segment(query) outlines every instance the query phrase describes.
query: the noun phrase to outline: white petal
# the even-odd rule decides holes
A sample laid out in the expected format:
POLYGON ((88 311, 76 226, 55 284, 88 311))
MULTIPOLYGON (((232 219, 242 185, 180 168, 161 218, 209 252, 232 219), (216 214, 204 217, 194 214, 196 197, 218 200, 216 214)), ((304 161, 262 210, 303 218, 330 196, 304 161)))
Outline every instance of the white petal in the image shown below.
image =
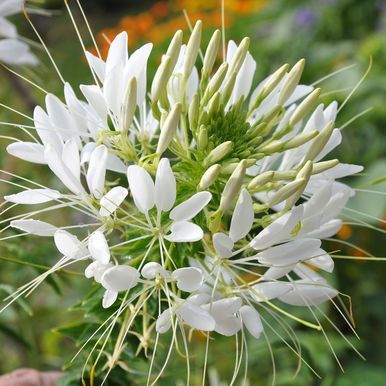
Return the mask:
POLYGON ((75 140, 74 139, 70 139, 64 144, 62 152, 62 160, 68 169, 74 176, 77 180, 80 180, 80 158, 79 153, 78 146, 75 140))
POLYGON ((14 220, 10 222, 11 227, 19 229, 27 233, 40 236, 53 236, 57 229, 56 227, 52 225, 42 221, 30 219, 24 220, 14 220))
POLYGON ((162 276, 164 278, 169 279, 170 275, 170 273, 162 267, 159 263, 153 262, 149 262, 144 265, 141 271, 142 276, 147 279, 153 279, 158 275, 162 276))
POLYGON ((234 211, 231 221, 229 236, 235 242, 246 236, 252 228, 254 217, 253 202, 251 197, 247 190, 243 189, 241 192, 236 205, 234 211))
POLYGON ((215 331, 222 335, 227 336, 232 336, 236 334, 241 328, 241 320, 235 316, 231 315, 218 321, 216 319, 216 322, 215 331))
POLYGON ((293 241, 273 247, 261 252, 257 255, 259 262, 270 265, 278 266, 285 266, 290 265, 296 263, 300 261, 306 260, 316 256, 320 253, 320 249, 321 241, 318 239, 298 239, 293 241))
POLYGON ((106 195, 101 198, 100 203, 100 209, 99 213, 102 217, 106 217, 110 215, 115 212, 115 211, 121 204, 128 195, 128 189, 118 186, 108 191, 106 195))
POLYGON ((202 285, 203 281, 203 275, 200 269, 193 267, 184 267, 173 271, 172 275, 172 279, 177 280, 177 287, 181 290, 187 292, 192 292, 199 289, 202 285))
POLYGON ((16 157, 29 162, 34 163, 42 164, 46 164, 44 156, 44 146, 40 144, 31 142, 15 142, 9 145, 8 145, 6 149, 8 153, 16 157))
POLYGON ((102 198, 104 188, 106 169, 107 156, 108 152, 106 147, 104 145, 100 145, 94 149, 91 155, 87 173, 87 183, 89 187, 91 193, 98 199, 102 198))
POLYGON ((60 192, 55 190, 47 189, 31 189, 3 197, 7 201, 20 204, 38 204, 48 202, 60 198, 61 196, 60 192))
POLYGON ((242 300, 238 297, 233 297, 229 298, 226 298, 215 301, 204 306, 204 309, 208 310, 213 317, 218 321, 228 317, 234 314, 239 310, 242 305, 242 300))
POLYGON ((320 254, 316 257, 307 260, 307 264, 308 263, 316 267, 331 273, 332 271, 333 273, 334 265, 334 261, 326 252, 321 249, 320 250, 320 254))
POLYGON ((136 269, 130 266, 124 265, 119 265, 110 268, 103 273, 102 281, 102 285, 107 289, 112 290, 117 292, 129 290, 137 285, 140 274, 136 269))
POLYGON ((255 338, 259 338, 261 334, 263 331, 263 326, 260 317, 259 313, 252 307, 250 306, 244 305, 239 310, 242 320, 243 323, 251 335, 255 337, 255 338))
POLYGON ((180 221, 189 220, 196 216, 209 202, 212 196, 210 192, 205 191, 197 193, 188 199, 177 206, 171 211, 170 216, 171 220, 180 221))
POLYGON ((191 327, 199 330, 206 331, 213 331, 215 327, 215 321, 209 313, 199 306, 189 301, 185 301, 180 305, 176 311, 179 317, 191 327))
POLYGON ((219 232, 213 235, 213 245, 217 255, 222 258, 228 258, 232 255, 232 251, 234 246, 234 243, 231 238, 224 234, 224 233, 219 232))
POLYGON ((85 53, 87 60, 89 64, 96 74, 101 81, 103 82, 105 74, 105 63, 103 60, 87 51, 85 53))
POLYGON ((303 212, 303 205, 296 207, 291 211, 278 218, 262 231, 252 240, 251 245, 254 249, 258 250, 262 250, 288 238, 291 232, 296 225, 301 219, 303 212))
POLYGON ((127 61, 128 57, 128 37, 126 32, 120 32, 114 39, 111 43, 106 60, 106 74, 110 71, 118 64, 125 65, 127 61))
POLYGON ((113 266, 111 263, 105 264, 103 264, 98 261, 93 261, 92 263, 87 266, 84 273, 85 273, 86 278, 89 278, 94 277, 94 280, 98 283, 100 283, 103 275, 105 271, 113 266))
POLYGON ((176 221, 178 222, 173 222, 170 228, 170 234, 163 237, 170 242, 193 242, 201 240, 203 236, 203 232, 201 228, 197 225, 193 223, 186 221, 176 221))
POLYGON ((85 255, 84 247, 77 237, 64 230, 57 230, 54 235, 55 244, 57 248, 64 256, 75 259, 81 257, 85 255))
POLYGON ((259 283, 253 286, 253 290, 251 293, 255 301, 259 302, 263 302, 267 300, 271 300, 283 295, 291 290, 291 285, 287 282, 273 281, 271 282, 267 282, 259 283))
POLYGON ((155 189, 153 181, 151 177, 147 171, 141 167, 133 165, 128 168, 127 174, 130 190, 133 196, 136 205, 141 212, 147 213, 150 209, 154 207, 155 201, 155 189))
POLYGON ((175 202, 176 196, 176 181, 174 175, 170 166, 170 161, 166 158, 162 158, 159 163, 156 176, 155 183, 155 203, 159 211, 169 211, 173 206, 175 202))
POLYGON ((157 319, 156 324, 156 331, 161 334, 165 333, 169 330, 172 325, 172 316, 171 311, 170 309, 166 309, 161 313, 157 319))
POLYGON ((45 151, 45 159, 49 167, 54 173, 68 189, 72 192, 77 195, 85 195, 85 192, 81 183, 71 172, 66 166, 52 146, 47 145, 45 151))
POLYGON ((97 230, 90 235, 88 243, 88 247, 91 257, 97 261, 103 264, 107 264, 110 260, 110 253, 108 244, 103 232, 97 230))
POLYGON ((104 294, 102 304, 103 308, 108 308, 112 305, 113 305, 116 300, 118 296, 118 292, 111 290, 106 290, 104 294))
POLYGON ((325 176, 332 179, 337 179, 345 177, 356 174, 364 170, 363 166, 359 165, 351 164, 345 164, 341 163, 323 173, 323 176, 325 176))
POLYGON ((298 306, 304 306, 317 305, 329 300, 337 295, 338 291, 327 285, 319 283, 313 283, 309 281, 299 280, 292 283, 293 290, 278 298, 282 301, 288 304, 298 306))
POLYGON ((297 264, 292 264, 294 265, 288 265, 281 267, 277 267, 273 266, 268 269, 267 270, 264 274, 262 278, 265 280, 276 280, 281 278, 286 275, 293 270, 296 265, 297 264))

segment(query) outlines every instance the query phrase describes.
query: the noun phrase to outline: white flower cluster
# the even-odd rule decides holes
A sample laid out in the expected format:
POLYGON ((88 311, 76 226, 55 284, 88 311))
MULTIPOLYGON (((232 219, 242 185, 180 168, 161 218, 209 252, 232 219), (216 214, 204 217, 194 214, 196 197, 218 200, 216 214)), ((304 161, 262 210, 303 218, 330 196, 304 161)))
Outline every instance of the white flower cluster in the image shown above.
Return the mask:
POLYGON ((225 61, 215 69, 221 38, 220 30, 214 33, 205 51, 200 72, 196 66, 201 44, 201 23, 197 22, 186 46, 182 44, 182 32, 178 31, 172 40, 147 91, 147 62, 153 45, 146 44, 128 56, 126 32, 118 35, 112 43, 106 61, 87 52, 88 61, 96 84, 79 86, 85 99, 78 99, 68 83, 64 87, 65 103, 53 95, 47 94, 45 109, 38 106, 34 112, 34 127, 39 137, 39 142, 14 142, 6 150, 14 156, 29 162, 47 165, 64 186, 60 191, 39 185, 5 197, 8 202, 16 204, 50 204, 44 211, 72 208, 83 215, 86 223, 69 225, 79 229, 79 233, 46 223, 35 218, 42 210, 35 210, 14 218, 10 225, 28 234, 52 237, 62 257, 51 269, 31 284, 35 287, 49 274, 77 261, 90 260, 84 274, 104 287, 103 307, 109 308, 120 298, 119 308, 113 313, 119 318, 127 307, 131 307, 133 317, 125 326, 125 335, 132 328, 135 317, 145 319, 143 335, 155 329, 161 335, 172 327, 174 340, 177 325, 232 336, 244 328, 257 339, 264 331, 263 309, 269 308, 301 322, 306 322, 280 307, 281 303, 306 307, 317 306, 336 297, 338 291, 330 286, 321 271, 332 273, 335 261, 320 243, 337 233, 342 224, 339 215, 354 191, 337 179, 359 172, 363 168, 324 159, 342 140, 341 131, 334 126, 338 105, 334 102, 326 107, 318 102, 321 90, 299 84, 304 65, 304 59, 291 68, 286 64, 262 81, 251 91, 257 65, 248 51, 249 39, 245 38, 239 45, 229 42, 225 61), (143 317, 143 308, 151 302, 156 310, 148 319, 143 317))
POLYGON ((25 65, 27 64, 34 65, 38 63, 36 56, 31 51, 28 44, 20 40, 15 25, 8 20, 6 18, 12 15, 22 12, 22 5, 25 0, 2 0, 0 3, 0 61, 13 65, 25 65))

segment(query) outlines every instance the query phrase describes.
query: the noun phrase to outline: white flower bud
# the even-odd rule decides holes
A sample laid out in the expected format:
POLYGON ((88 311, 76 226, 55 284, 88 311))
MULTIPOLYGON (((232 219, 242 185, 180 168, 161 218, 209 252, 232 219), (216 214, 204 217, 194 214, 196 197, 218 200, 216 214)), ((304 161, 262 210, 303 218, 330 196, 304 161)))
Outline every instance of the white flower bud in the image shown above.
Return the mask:
POLYGON ((188 117, 190 130, 194 133, 195 133, 198 127, 199 113, 199 98, 197 93, 193 95, 190 105, 189 104, 188 117))
POLYGON ((213 34, 208 45, 208 47, 205 53, 203 64, 203 70, 202 68, 203 77, 208 76, 209 76, 211 72, 216 59, 217 55, 221 42, 221 34, 220 30, 217 29, 213 34))
POLYGON ((137 79, 133 76, 129 81, 126 92, 125 99, 122 110, 121 131, 127 133, 132 123, 135 112, 137 105, 137 79))
POLYGON ((302 60, 298 61, 288 74, 280 90, 278 104, 283 105, 287 101, 294 91, 298 85, 304 68, 305 60, 301 59, 302 60))
POLYGON ((221 165, 217 164, 215 164, 208 168, 205 172, 201 178, 199 185, 199 189, 201 190, 205 190, 215 182, 219 175, 221 170, 221 165))
POLYGON ((192 71, 198 55, 201 42, 202 24, 201 20, 198 20, 196 23, 191 35, 186 49, 184 65, 183 74, 185 79, 188 79, 192 71))
POLYGON ((311 160, 313 160, 323 149, 331 136, 334 129, 334 121, 329 121, 326 125, 319 133, 311 144, 304 159, 304 161, 311 160))
POLYGON ((276 205, 286 200, 291 196, 297 192, 299 190, 303 191, 305 186, 306 182, 304 178, 300 178, 296 180, 287 184, 278 190, 274 196, 271 199, 268 204, 271 207, 276 205))
POLYGON ((250 42, 250 38, 246 37, 241 41, 241 42, 236 51, 233 57, 228 70, 227 77, 232 76, 233 73, 238 73, 240 70, 244 62, 248 52, 250 42))
POLYGON ((199 131, 197 139, 197 146, 199 150, 203 150, 207 147, 208 141, 208 133, 206 128, 202 125, 201 124, 199 131))
POLYGON ((246 171, 247 166, 245 160, 242 160, 232 174, 228 180, 225 186, 221 197, 219 209, 220 211, 224 211, 229 208, 234 200, 239 194, 242 186, 246 171))
POLYGON ((162 154, 166 149, 169 145, 176 131, 180 116, 181 110, 181 103, 177 103, 169 113, 161 129, 156 152, 158 154, 162 154))
POLYGON ((292 126, 294 125, 306 116, 311 110, 314 107, 318 100, 321 92, 321 88, 317 88, 303 100, 295 110, 291 117, 289 121, 289 125, 292 126))
POLYGON ((248 185, 248 189, 256 189, 256 188, 264 185, 269 182, 273 179, 275 173, 272 171, 267 171, 253 178, 248 185))
POLYGON ((297 175, 295 181, 302 179, 304 180, 304 185, 303 189, 298 189, 295 194, 288 198, 286 202, 286 207, 289 208, 296 204, 296 203, 301 196, 312 174, 313 166, 313 165, 312 161, 307 161, 297 175))
POLYGON ((269 95, 276 86, 277 86, 284 76, 289 68, 289 64, 285 64, 282 66, 271 75, 264 84, 260 92, 259 98, 260 97, 263 99, 269 95))
POLYGON ((169 77, 172 75, 173 71, 178 60, 182 44, 183 34, 182 30, 178 30, 174 35, 173 38, 170 43, 167 51, 166 54, 170 59, 169 72, 169 77))
POLYGON ((339 164, 339 160, 338 159, 334 159, 332 160, 324 161, 316 163, 313 164, 313 170, 312 174, 318 174, 326 171, 338 165, 339 164))
POLYGON ((317 136, 319 131, 315 130, 308 132, 304 132, 300 134, 295 136, 284 143, 283 149, 286 150, 299 147, 300 146, 306 143, 317 136))
POLYGON ((151 99, 153 103, 156 103, 159 99, 163 90, 165 89, 168 81, 170 77, 171 59, 169 56, 165 55, 162 59, 161 63, 156 72, 152 83, 151 90, 151 99))
POLYGON ((211 165, 217 162, 222 159, 227 155, 229 154, 233 147, 233 145, 232 141, 227 141, 219 145, 211 151, 204 161, 204 165, 211 165))
POLYGON ((218 69, 209 82, 202 99, 202 105, 206 105, 207 102, 220 87, 225 77, 228 67, 228 63, 224 62, 218 69))

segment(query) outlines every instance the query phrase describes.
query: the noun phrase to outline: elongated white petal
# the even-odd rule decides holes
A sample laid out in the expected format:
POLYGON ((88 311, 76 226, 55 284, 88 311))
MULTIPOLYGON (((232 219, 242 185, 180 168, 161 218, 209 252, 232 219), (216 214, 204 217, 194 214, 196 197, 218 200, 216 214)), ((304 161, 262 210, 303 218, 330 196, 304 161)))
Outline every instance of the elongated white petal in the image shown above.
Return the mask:
POLYGON ((158 275, 162 276, 163 278, 168 279, 170 278, 170 273, 162 267, 159 263, 153 262, 149 262, 144 265, 141 271, 141 274, 144 278, 149 279, 153 279, 158 275))
POLYGON ((108 308, 112 305, 113 305, 116 300, 118 296, 118 292, 111 290, 106 290, 104 294, 102 304, 103 308, 108 308))
POLYGON ((321 241, 318 239, 298 239, 278 246, 272 247, 258 254, 257 257, 260 262, 264 264, 273 265, 285 266, 317 256, 320 254, 320 249, 321 241))
POLYGON ((103 232, 97 230, 90 235, 88 243, 88 247, 91 257, 97 261, 103 264, 107 264, 110 260, 110 253, 108 244, 103 232))
POLYGON ((235 242, 241 239, 247 235, 251 229, 253 224, 254 218, 253 202, 250 195, 246 189, 242 189, 239 198, 235 207, 231 221, 229 236, 235 242))
POLYGON ((156 331, 161 334, 166 333, 170 328, 172 324, 172 314, 170 309, 166 309, 161 313, 157 319, 156 324, 156 331))
POLYGON ((166 158, 162 158, 159 163, 156 176, 155 183, 155 203, 159 211, 169 211, 173 206, 175 202, 176 196, 176 181, 174 175, 170 166, 170 161, 166 158))
POLYGON ((216 322, 215 331, 222 335, 227 336, 232 336, 236 334, 241 328, 241 320, 237 317, 233 315, 231 315, 220 320, 216 320, 216 322))
POLYGON ((80 157, 77 143, 74 139, 70 139, 64 144, 62 152, 62 160, 64 164, 67 168, 74 176, 77 180, 80 180, 80 157))
POLYGON ((94 149, 91 155, 87 173, 87 183, 89 187, 91 193, 98 199, 102 197, 104 189, 105 178, 107 157, 108 153, 107 149, 104 145, 100 145, 94 149))
POLYGON ((234 246, 234 243, 231 238, 226 235, 223 233, 217 232, 219 233, 214 234, 213 237, 213 245, 217 255, 222 258, 228 258, 232 255, 232 251, 234 246))
POLYGON ((45 164, 47 163, 44 157, 44 146, 40 144, 32 142, 15 142, 9 145, 8 145, 6 149, 9 154, 13 155, 13 156, 32 163, 45 164))
POLYGON ((203 236, 203 230, 197 225, 191 222, 187 221, 177 221, 173 222, 170 228, 170 234, 163 237, 170 242, 193 242, 201 240, 203 236))
POLYGON ((315 283, 305 280, 299 280, 292 283, 292 290, 282 296, 279 297, 280 300, 285 303, 296 306, 303 306, 318 305, 327 301, 331 299, 337 295, 338 291, 331 287, 325 284, 319 283, 315 283))
POLYGON ((226 298, 215 301, 204 306, 204 309, 208 310, 213 317, 214 317, 216 321, 223 319, 235 314, 239 310, 242 305, 242 300, 238 297, 229 297, 231 298, 226 298))
POLYGON ((64 230, 57 230, 54 235, 55 244, 58 250, 65 256, 73 259, 77 258, 82 257, 86 254, 84 248, 82 244, 77 237, 68 232, 64 230))
POLYGON ((209 202, 212 196, 210 192, 199 192, 177 206, 171 211, 170 216, 171 220, 180 221, 189 220, 196 216, 209 202))
POLYGON ((272 266, 264 273, 263 278, 265 280, 275 280, 279 279, 283 277, 293 270, 296 265, 297 264, 292 264, 294 265, 288 265, 281 267, 272 266))
POLYGON ((104 288, 117 292, 129 290, 137 285, 140 274, 135 268, 128 266, 119 265, 110 268, 104 272, 102 279, 102 284, 104 288))
POLYGON ((291 290, 291 285, 286 282, 275 281, 267 282, 259 283, 253 286, 251 293, 253 297, 256 302, 263 302, 267 300, 271 300, 283 295, 291 290))
POLYGON ((14 220, 10 222, 11 227, 16 228, 28 233, 39 236, 44 236, 48 237, 54 235, 57 229, 56 227, 43 221, 30 219, 24 220, 14 220))
POLYGON ((144 169, 136 165, 133 165, 128 168, 127 174, 130 190, 133 196, 133 198, 138 209, 144 213, 147 213, 150 209, 154 207, 155 201, 155 187, 152 179, 148 172, 144 169))
POLYGON ((334 261, 331 257, 331 256, 327 254, 324 250, 320 249, 319 254, 319 255, 315 257, 308 260, 306 262, 316 267, 331 273, 332 271, 333 273, 334 265, 334 261))
POLYGON ((54 148, 47 144, 45 151, 45 159, 49 167, 53 172, 70 191, 77 195, 81 195, 82 196, 86 194, 83 187, 81 184, 80 180, 77 179, 67 167, 54 149, 54 148))
POLYGON ((61 196, 60 192, 55 190, 47 189, 31 189, 3 197, 7 201, 20 204, 38 204, 48 202, 60 198, 61 196))
POLYGON ((215 327, 215 321, 213 317, 206 311, 201 307, 189 301, 184 301, 178 308, 176 312, 181 319, 191 327, 198 330, 207 331, 213 331, 215 327))
POLYGON ((106 195, 101 198, 100 203, 100 209, 99 213, 102 217, 106 217, 114 213, 115 211, 121 204, 128 195, 128 190, 120 186, 117 186, 108 191, 106 195))
POLYGON ((93 261, 92 263, 87 266, 84 273, 85 273, 86 278, 91 278, 93 277, 96 282, 99 283, 101 282, 101 279, 105 271, 113 266, 111 263, 105 264, 103 264, 98 261, 93 261))
POLYGON ((280 242, 288 238, 291 232, 295 226, 301 219, 303 212, 303 206, 298 206, 291 211, 278 218, 262 231, 252 240, 251 245, 255 250, 261 250, 280 242))
POLYGON ((255 338, 259 338, 261 334, 263 331, 263 326, 260 317, 259 313, 252 307, 250 306, 244 305, 239 310, 242 320, 243 323, 251 335, 255 337, 255 338))
POLYGON ((193 267, 183 267, 185 268, 180 268, 172 272, 172 279, 177 281, 177 287, 181 290, 187 292, 192 292, 199 289, 202 285, 203 281, 203 275, 200 269, 193 267))

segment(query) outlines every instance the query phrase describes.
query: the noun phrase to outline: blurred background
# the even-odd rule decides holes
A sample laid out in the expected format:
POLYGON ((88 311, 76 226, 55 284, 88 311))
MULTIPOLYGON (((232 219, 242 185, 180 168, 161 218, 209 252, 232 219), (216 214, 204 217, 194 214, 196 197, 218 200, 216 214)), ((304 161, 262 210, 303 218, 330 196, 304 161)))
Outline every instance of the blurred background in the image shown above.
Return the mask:
MULTIPOLYGON (((299 58, 305 57, 307 62, 302 82, 311 84, 332 73, 338 72, 319 84, 324 89, 323 100, 326 104, 335 99, 342 103, 361 79, 372 61, 370 73, 339 113, 339 126, 347 125, 343 130, 344 142, 333 155, 343 162, 361 164, 366 167, 365 172, 346 182, 358 189, 345 215, 347 223, 339 233, 337 241, 331 243, 330 248, 351 256, 385 256, 386 172, 386 0, 319 0, 311 1, 257 0, 225 0, 226 37, 237 42, 244 36, 251 36, 251 52, 257 62, 256 83, 284 63, 294 64, 299 58), (366 227, 359 228, 351 225, 354 217, 366 223, 366 227)), ((357 340, 344 322, 330 306, 324 310, 335 324, 365 357, 365 362, 356 354, 330 324, 325 325, 328 336, 343 366, 345 374, 340 370, 323 335, 307 330, 297 329, 303 348, 303 355, 324 379, 319 380, 304 366, 295 380, 296 358, 277 338, 272 344, 276 359, 276 384, 304 386, 355 385, 384 386, 386 382, 386 288, 385 263, 360 260, 338 260, 335 285, 344 293, 350 294, 357 332, 362 340, 357 340)), ((84 321, 82 311, 73 307, 93 285, 70 272, 54 276, 25 301, 19 301, 0 316, 0 375, 23 365, 43 370, 61 368, 75 352, 73 337, 81 333, 80 327, 84 321)), ((149 40, 155 44, 147 73, 152 74, 176 29, 190 30, 182 10, 187 11, 191 23, 202 18, 206 31, 203 38, 206 43, 212 32, 221 26, 220 0, 82 0, 83 4, 102 54, 106 55, 111 39, 122 30, 128 31, 130 51, 149 40)), ((61 0, 30 0, 49 12, 50 16, 32 14, 31 18, 47 44, 64 77, 77 89, 79 84, 92 82, 69 16, 61 0)), ((11 239, 0 243, 0 298, 4 297, 39 273, 58 256, 52 242, 41 238, 11 239)), ((0 103, 11 106, 31 116, 33 105, 43 103, 44 95, 1 68, 0 103)), ((273 378, 269 352, 264 341, 250 341, 249 373, 250 385, 268 385, 273 378)), ((41 66, 21 71, 47 90, 62 97, 62 85, 41 47, 33 47, 34 52, 41 60, 41 66)), ((225 385, 233 371, 234 353, 221 339, 210 354, 209 364, 219 369, 220 377, 211 369, 209 376, 212 385, 225 385)), ((1 169, 42 180, 40 167, 22 162, 0 151, 1 169)), ((174 357, 163 384, 184 384, 182 360, 174 357)), ((36 37, 21 14, 13 17, 21 35, 36 41, 36 37)), ((0 106, 0 122, 26 123, 26 119, 0 106)), ((87 46, 92 51, 92 44, 74 1, 69 1, 87 46)), ((192 344, 199 374, 204 339, 194 335, 192 344)), ((78 368, 70 369, 62 385, 79 384, 78 368)), ((21 131, 1 124, 2 135, 21 137, 21 131)), ((1 196, 12 192, 10 186, 2 183, 0 187, 1 196)), ((118 376, 110 381, 109 385, 120 385, 118 376)), ((2 138, 2 150, 10 142, 2 138)), ((2 174, 2 179, 12 180, 12 176, 2 174)), ((53 222, 66 221, 64 212, 63 217, 53 222)))

